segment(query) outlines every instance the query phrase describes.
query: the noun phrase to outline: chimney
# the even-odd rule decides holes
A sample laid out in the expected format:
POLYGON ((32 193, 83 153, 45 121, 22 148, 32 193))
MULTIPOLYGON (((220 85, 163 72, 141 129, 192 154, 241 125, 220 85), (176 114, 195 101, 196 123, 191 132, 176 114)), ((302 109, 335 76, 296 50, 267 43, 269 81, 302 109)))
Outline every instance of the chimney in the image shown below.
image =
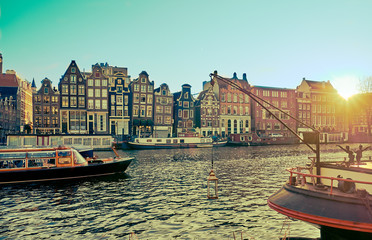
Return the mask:
POLYGON ((3 72, 3 60, 1 52, 0 54, 0 74, 4 73, 3 72))
POLYGON ((243 80, 247 81, 247 78, 246 73, 243 73, 243 80))
POLYGON ((236 79, 237 79, 237 73, 235 71, 233 74, 233 78, 236 79))

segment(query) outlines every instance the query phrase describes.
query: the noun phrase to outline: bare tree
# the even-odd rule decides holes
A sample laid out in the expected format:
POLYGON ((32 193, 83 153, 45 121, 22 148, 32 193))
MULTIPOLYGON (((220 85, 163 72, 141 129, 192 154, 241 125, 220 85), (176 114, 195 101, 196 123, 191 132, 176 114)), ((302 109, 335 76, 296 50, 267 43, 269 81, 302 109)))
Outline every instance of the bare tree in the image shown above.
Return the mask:
POLYGON ((372 76, 368 76, 370 77, 367 77, 363 79, 359 79, 358 90, 361 93, 368 93, 372 92, 372 76))
POLYGON ((372 76, 369 76, 359 80, 358 90, 361 94, 365 95, 364 101, 359 102, 360 106, 359 107, 363 108, 366 114, 367 126, 367 133, 370 137, 371 133, 372 113, 372 107, 367 99, 367 95, 370 95, 372 92, 372 76))

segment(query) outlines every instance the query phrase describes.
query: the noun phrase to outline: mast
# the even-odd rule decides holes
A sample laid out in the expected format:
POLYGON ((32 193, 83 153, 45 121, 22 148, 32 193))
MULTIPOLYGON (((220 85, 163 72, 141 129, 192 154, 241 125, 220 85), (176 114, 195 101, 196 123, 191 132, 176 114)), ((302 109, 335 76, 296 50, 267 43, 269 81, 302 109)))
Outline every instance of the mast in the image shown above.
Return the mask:
POLYGON ((221 81, 239 90, 250 97, 254 101, 267 111, 278 121, 290 131, 296 137, 313 151, 316 155, 317 175, 320 175, 320 140, 319 142, 320 133, 317 129, 303 122, 297 118, 291 115, 277 107, 273 105, 269 102, 256 95, 250 91, 241 87, 237 84, 233 82, 228 79, 218 75, 216 70, 215 72, 210 74, 211 82, 212 87, 217 80, 221 81), (291 128, 270 110, 265 106, 265 104, 279 111, 290 118, 303 125, 311 129, 313 134, 312 141, 305 141, 302 137, 298 135, 296 131, 291 128), (315 144, 315 148, 312 146, 309 144, 315 144))

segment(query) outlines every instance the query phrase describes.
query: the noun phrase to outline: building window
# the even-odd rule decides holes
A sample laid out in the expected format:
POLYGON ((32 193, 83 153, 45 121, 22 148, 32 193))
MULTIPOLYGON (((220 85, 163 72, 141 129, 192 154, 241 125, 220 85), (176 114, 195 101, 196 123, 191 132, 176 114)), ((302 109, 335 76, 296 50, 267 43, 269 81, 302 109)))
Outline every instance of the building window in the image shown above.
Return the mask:
POLYGON ((95 95, 96 99, 97 97, 101 97, 101 89, 95 89, 95 95))
POLYGON ((70 107, 76 107, 77 105, 77 98, 75 97, 71 97, 70 100, 70 107))
POLYGON ((71 73, 75 73, 76 71, 75 67, 72 67, 71 69, 71 73))
POLYGON ((68 85, 64 84, 62 84, 62 94, 68 94, 68 85))
POLYGON ((228 93, 227 96, 227 102, 231 102, 231 93, 228 93))
POLYGON ((52 96, 52 101, 53 103, 57 103, 58 101, 58 96, 52 96))
POLYGON ((85 98, 83 97, 79 97, 79 107, 83 107, 81 108, 85 107, 85 98))
POLYGON ((101 103, 100 99, 96 99, 95 102, 95 109, 101 109, 101 103))
POLYGON ((189 102, 188 101, 184 101, 183 104, 184 109, 185 108, 189 108, 189 102))
POLYGON ((102 89, 102 96, 103 98, 107 98, 107 89, 102 89))
POLYGON ((122 105, 123 101, 123 99, 122 95, 117 95, 116 97, 117 101, 117 105, 118 104, 122 105))
POLYGON ((100 73, 98 72, 96 72, 95 75, 96 78, 99 78, 100 77, 100 73))
POLYGON ((94 97, 94 94, 93 89, 88 89, 88 97, 94 97))
POLYGON ((153 100, 152 102, 153 99, 153 96, 152 95, 148 95, 147 98, 147 102, 148 104, 152 104, 153 100))
POLYGON ((163 107, 161 106, 156 106, 156 113, 163 113, 163 107))
POLYGON ((170 106, 166 106, 165 109, 165 113, 170 114, 171 114, 171 107, 170 106))
POLYGON ((141 92, 146 92, 146 85, 141 85, 141 92))
POLYGON ((148 92, 152 92, 153 90, 153 86, 149 85, 148 88, 148 92))
POLYGON ((145 106, 139 106, 141 107, 140 111, 140 115, 141 117, 145 117, 146 113, 146 111, 145 106))
POLYGON ((141 94, 141 103, 144 104, 146 103, 146 94, 141 94))
POLYGON ((162 116, 157 116, 156 118, 156 122, 157 124, 161 124, 162 122, 162 116))
POLYGON ((70 85, 70 94, 72 95, 76 95, 77 92, 76 85, 70 85))
POLYGON ((85 95, 85 86, 83 85, 79 85, 78 88, 78 94, 81 95, 85 95))
POLYGON ((124 105, 128 105, 129 101, 128 102, 128 98, 129 100, 128 95, 124 95, 124 105))
POLYGON ((141 82, 144 83, 146 83, 146 78, 141 78, 141 82))
POLYGON ((188 92, 185 92, 184 95, 184 99, 188 99, 189 97, 188 92))
POLYGON ((49 103, 50 101, 50 97, 48 96, 44 96, 44 100, 43 98, 44 103, 49 103))
POLYGON ((95 83, 96 88, 97 86, 101 86, 101 79, 97 79, 96 78, 95 83))
POLYGON ((70 75, 70 82, 72 83, 76 83, 76 75, 70 75))
POLYGON ((134 84, 134 91, 139 91, 139 85, 138 84, 134 84))
POLYGON ((180 117, 181 119, 182 115, 182 110, 180 108, 178 111, 178 117, 180 117))
POLYGON ((235 104, 238 100, 237 99, 237 94, 234 93, 233 96, 233 101, 235 104))
POLYGON ((183 117, 184 119, 188 119, 189 117, 189 110, 183 110, 183 117))
POLYGON ((147 117, 152 117, 152 106, 147 106, 147 117))
POLYGON ((62 107, 68 107, 68 103, 69 105, 68 101, 69 101, 68 97, 62 97, 62 107))
POLYGON ((94 79, 88 79, 88 86, 93 86, 94 81, 92 80, 94 79))
POLYGON ((139 107, 140 106, 136 105, 134 106, 133 107, 133 116, 138 116, 139 114, 139 107))
POLYGON ((44 89, 44 94, 48 94, 49 91, 47 90, 49 90, 46 86, 44 89))
POLYGON ((104 99, 102 101, 102 109, 107 109, 107 101, 108 100, 104 99))
POLYGON ((140 94, 136 93, 134 95, 134 103, 139 103, 139 95, 140 94))
POLYGON ((107 79, 102 79, 102 86, 107 86, 107 79))

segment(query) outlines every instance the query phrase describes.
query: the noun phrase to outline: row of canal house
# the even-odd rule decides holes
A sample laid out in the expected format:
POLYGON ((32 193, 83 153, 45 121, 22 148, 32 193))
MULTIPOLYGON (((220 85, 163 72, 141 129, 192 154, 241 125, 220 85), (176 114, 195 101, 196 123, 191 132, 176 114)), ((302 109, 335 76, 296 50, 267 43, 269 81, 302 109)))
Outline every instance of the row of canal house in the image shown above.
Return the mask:
MULTIPOLYGON (((58 84, 58 90, 52 87, 51 81, 45 78, 38 92, 34 83, 34 129, 36 133, 96 134, 133 135, 164 137, 182 135, 197 132, 204 136, 212 135, 225 137, 231 134, 247 134, 254 132, 260 135, 275 133, 285 136, 291 135, 288 129, 280 124, 270 113, 237 89, 219 80, 213 85, 209 82, 203 82, 203 90, 196 99, 192 94, 190 85, 184 84, 181 91, 172 94, 167 84, 163 83, 156 90, 154 82, 149 79, 149 75, 144 71, 139 74, 138 78, 131 80, 126 68, 111 66, 107 64, 93 64, 91 72, 81 72, 75 61, 72 61, 58 84)), ((318 82, 304 79, 296 89, 291 89, 260 86, 250 86, 245 73, 240 80, 235 73, 230 81, 251 92, 270 103, 265 106, 290 127, 299 131, 308 131, 308 127, 304 126, 271 106, 276 107, 323 132, 323 141, 330 141, 347 139, 347 126, 344 111, 345 104, 329 82, 318 82)))

